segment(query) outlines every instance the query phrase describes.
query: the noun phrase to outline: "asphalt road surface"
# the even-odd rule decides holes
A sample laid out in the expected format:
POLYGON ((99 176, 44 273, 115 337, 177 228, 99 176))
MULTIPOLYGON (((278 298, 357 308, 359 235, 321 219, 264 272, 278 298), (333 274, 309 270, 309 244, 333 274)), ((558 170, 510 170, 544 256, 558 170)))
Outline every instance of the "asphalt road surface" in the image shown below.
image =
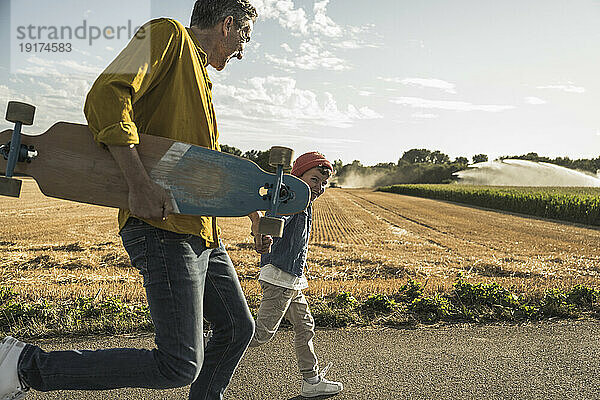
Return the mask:
MULTIPOLYGON (((515 326, 487 325, 457 325, 411 329, 358 329, 317 331, 315 346, 322 364, 334 362, 327 377, 344 382, 345 390, 332 399, 538 399, 600 399, 600 321, 563 321, 515 326)), ((274 341, 261 347, 248 350, 238 369, 224 399, 287 399, 300 399, 300 379, 296 367, 290 330, 277 333, 274 341)), ((78 392, 66 391, 46 393, 32 392, 27 400, 74 399, 88 400, 101 399, 187 399, 187 388, 163 391, 135 389, 124 389, 102 392, 78 392)), ((153 347, 152 335, 54 339, 36 342, 47 350, 79 348, 92 349, 107 347, 153 347)))

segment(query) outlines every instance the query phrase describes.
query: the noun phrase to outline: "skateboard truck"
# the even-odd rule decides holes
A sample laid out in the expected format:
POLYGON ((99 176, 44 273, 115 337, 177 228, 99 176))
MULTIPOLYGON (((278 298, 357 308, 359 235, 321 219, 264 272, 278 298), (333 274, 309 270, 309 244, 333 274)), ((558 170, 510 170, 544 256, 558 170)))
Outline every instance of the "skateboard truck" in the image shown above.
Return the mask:
POLYGON ((270 235, 276 237, 281 237, 283 233, 284 221, 282 218, 276 217, 280 204, 292 199, 294 195, 283 182, 283 170, 292 168, 293 150, 289 148, 278 146, 273 146, 270 151, 269 161, 269 165, 277 168, 275 185, 265 184, 265 188, 269 190, 265 196, 270 201, 270 206, 265 216, 260 219, 258 231, 259 234, 270 235))
MULTIPOLYGON (((21 144, 18 152, 17 153, 17 162, 25 162, 30 163, 33 159, 37 157, 38 153, 34 146, 29 146, 21 144)), ((11 142, 7 142, 9 143, 0 146, 0 153, 4 158, 5 160, 9 160, 10 156, 11 142)))
POLYGON ((21 144, 21 131, 22 125, 32 125, 34 119, 35 107, 22 102, 10 101, 7 108, 5 120, 15 123, 10 143, 0 146, 0 150, 5 159, 8 160, 5 175, 5 177, 0 177, 0 194, 15 197, 19 197, 21 188, 21 181, 17 179, 12 178, 14 171, 17 162, 29 162, 38 155, 36 150, 21 144))

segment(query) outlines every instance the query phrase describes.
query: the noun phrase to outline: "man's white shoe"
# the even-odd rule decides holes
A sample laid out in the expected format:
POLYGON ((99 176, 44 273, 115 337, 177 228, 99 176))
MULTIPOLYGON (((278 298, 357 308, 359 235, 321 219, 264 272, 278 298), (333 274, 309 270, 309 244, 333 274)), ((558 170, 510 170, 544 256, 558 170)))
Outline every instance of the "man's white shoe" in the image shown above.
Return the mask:
POLYGON ((22 385, 18 376, 17 368, 19 357, 26 344, 11 337, 5 337, 0 343, 0 400, 17 400, 25 398, 28 389, 22 385))
POLYGON ((331 363, 323 369, 319 374, 319 381, 314 384, 309 383, 307 380, 303 379, 302 383, 301 396, 306 397, 313 397, 327 395, 333 395, 338 393, 343 390, 343 384, 339 382, 330 381, 324 378, 325 375, 331 365, 331 363))

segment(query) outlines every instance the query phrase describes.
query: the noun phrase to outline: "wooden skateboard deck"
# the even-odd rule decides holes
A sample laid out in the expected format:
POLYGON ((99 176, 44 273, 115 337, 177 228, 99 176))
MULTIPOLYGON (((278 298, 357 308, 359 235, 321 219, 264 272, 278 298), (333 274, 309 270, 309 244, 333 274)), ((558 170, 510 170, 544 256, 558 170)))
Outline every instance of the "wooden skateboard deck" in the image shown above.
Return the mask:
MULTIPOLYGON (((273 195, 273 188, 268 195, 268 186, 273 187, 276 181, 276 175, 263 170, 250 160, 157 136, 141 134, 137 149, 143 164, 151 178, 171 193, 175 212, 180 214, 230 217, 247 215, 254 211, 271 209, 269 197, 273 195)), ((109 151, 96 144, 87 125, 63 122, 58 122, 44 133, 36 136, 22 135, 21 143, 37 151, 37 155, 30 163, 18 162, 13 172, 33 177, 44 194, 51 197, 111 207, 128 208, 128 188, 121 171, 109 151)), ((286 215, 300 212, 308 206, 310 199, 310 190, 304 182, 291 175, 283 175, 283 184, 277 214, 286 215)), ((12 130, 0 131, 0 143, 9 142, 12 130)), ((0 156, 0 172, 5 170, 7 162, 0 156)))

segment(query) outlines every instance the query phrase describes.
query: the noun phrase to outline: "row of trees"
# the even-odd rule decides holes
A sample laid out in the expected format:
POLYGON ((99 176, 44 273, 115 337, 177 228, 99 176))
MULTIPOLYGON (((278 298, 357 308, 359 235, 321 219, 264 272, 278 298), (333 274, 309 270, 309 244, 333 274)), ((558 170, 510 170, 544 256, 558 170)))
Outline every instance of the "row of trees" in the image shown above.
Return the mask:
MULTIPOLYGON (((469 159, 465 157, 457 157, 452 161, 448 155, 437 150, 433 151, 426 149, 411 149, 403 153, 397 163, 380 163, 374 166, 363 166, 357 159, 350 164, 343 165, 342 160, 336 160, 334 165, 336 172, 335 183, 341 186, 350 186, 373 187, 405 183, 448 183, 456 180, 455 173, 466 168, 469 163, 469 159)), ((471 158, 473 163, 488 161, 488 156, 484 154, 476 154, 471 158)))
MULTIPOLYGON (((432 151, 425 149, 412 149, 405 152, 399 160, 398 162, 399 166, 403 162, 411 164, 421 163, 444 164, 448 164, 453 163, 458 164, 468 164, 469 160, 465 157, 458 157, 451 163, 449 156, 437 150, 436 151, 432 151)), ((472 157, 472 162, 475 163, 488 161, 488 156, 484 154, 477 154, 472 157)))

